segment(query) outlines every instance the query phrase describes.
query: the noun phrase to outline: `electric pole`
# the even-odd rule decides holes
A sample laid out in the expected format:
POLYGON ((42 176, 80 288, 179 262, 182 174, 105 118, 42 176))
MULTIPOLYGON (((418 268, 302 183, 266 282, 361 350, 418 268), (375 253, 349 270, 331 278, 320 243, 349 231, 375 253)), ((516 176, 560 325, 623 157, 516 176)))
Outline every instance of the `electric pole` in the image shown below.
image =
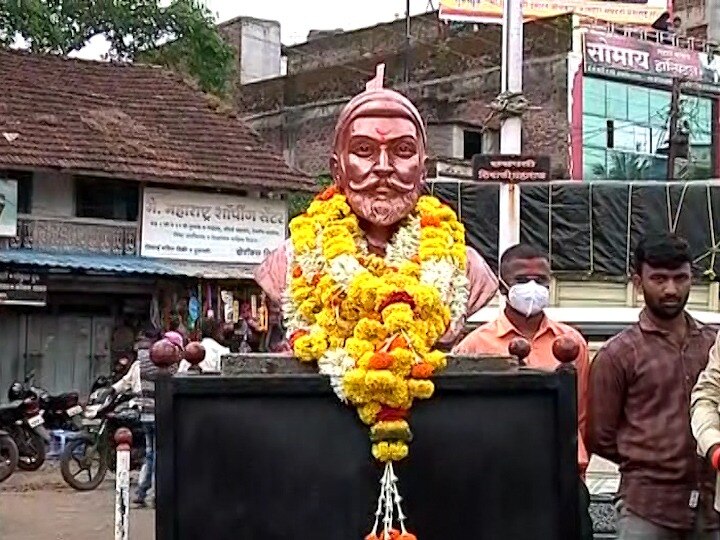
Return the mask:
POLYGON ((670 108, 669 129, 669 146, 668 151, 667 180, 671 181, 675 179, 675 163, 678 156, 678 124, 680 112, 681 81, 677 78, 673 78, 670 108))
MULTIPOLYGON (((503 14, 502 49, 501 93, 522 93, 523 75, 523 23, 522 0, 505 0, 503 14)), ((499 225, 499 258, 505 250, 520 241, 520 189, 518 185, 504 182, 500 186, 499 208, 500 212, 499 225)), ((502 121, 501 128, 500 150, 502 155, 521 155, 522 121, 521 116, 509 116, 502 121)))
POLYGON ((411 23, 410 4, 410 0, 406 0, 406 26, 405 47, 404 70, 404 81, 407 85, 410 79, 410 61, 411 39, 411 23))

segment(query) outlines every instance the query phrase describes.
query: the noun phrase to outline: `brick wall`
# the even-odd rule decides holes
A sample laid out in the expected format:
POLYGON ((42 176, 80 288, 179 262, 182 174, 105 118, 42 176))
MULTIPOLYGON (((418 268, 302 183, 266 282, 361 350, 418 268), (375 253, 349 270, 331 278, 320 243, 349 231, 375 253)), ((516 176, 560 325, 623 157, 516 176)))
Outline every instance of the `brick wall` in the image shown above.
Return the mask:
MULTIPOLYGON (((327 173, 335 121, 340 110, 349 97, 362 90, 378 61, 386 61, 389 84, 408 96, 416 105, 427 122, 483 126, 489 114, 489 103, 500 91, 499 51, 500 47, 500 26, 490 25, 485 31, 453 36, 441 36, 435 44, 422 43, 413 47, 410 84, 406 85, 401 80, 404 64, 404 55, 391 55, 380 58, 366 58, 348 65, 318 67, 306 58, 305 68, 312 65, 316 68, 273 80, 242 86, 237 97, 238 107, 253 127, 267 140, 276 145, 280 143, 290 163, 313 175, 327 173)), ((524 120, 524 149, 529 153, 550 155, 556 177, 566 176, 568 123, 567 114, 567 52, 570 47, 569 18, 559 18, 548 22, 526 25, 524 85, 531 107, 524 120)), ((318 52, 330 42, 337 44, 339 55, 349 55, 350 47, 341 48, 337 43, 344 37, 354 43, 354 32, 310 42, 301 46, 306 51, 318 52)), ((443 134, 430 134, 433 140, 444 141, 443 134)), ((488 127, 497 128, 500 122, 493 120, 488 127)), ((430 125, 430 130, 448 128, 430 125)))

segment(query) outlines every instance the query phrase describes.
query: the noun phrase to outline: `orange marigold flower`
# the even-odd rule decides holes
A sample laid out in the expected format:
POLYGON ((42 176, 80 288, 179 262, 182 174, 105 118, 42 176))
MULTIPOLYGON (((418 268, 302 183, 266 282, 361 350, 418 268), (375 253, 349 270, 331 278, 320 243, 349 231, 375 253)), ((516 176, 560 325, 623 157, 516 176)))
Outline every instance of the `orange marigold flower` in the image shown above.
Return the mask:
POLYGON ((330 199, 334 196, 339 193, 338 187, 334 185, 329 187, 315 197, 317 201, 318 200, 322 201, 326 201, 330 199))
POLYGON ((293 278, 298 278, 302 276, 302 271, 300 267, 299 266, 295 266, 293 269, 292 274, 293 278))
POLYGON ((435 216, 429 215, 424 215, 421 219, 421 227, 439 227, 441 224, 440 219, 435 216))
POLYGON ((419 363, 412 366, 411 373, 412 377, 418 379, 426 379, 431 377, 434 371, 433 365, 424 362, 423 363, 419 363))
POLYGON ((289 338, 289 344, 292 349, 294 346, 295 341, 299 338, 303 336, 308 335, 308 332, 304 330, 297 330, 293 332, 289 338))
POLYGON ((376 352, 370 359, 369 364, 369 368, 377 370, 381 370, 389 368, 393 362, 393 358, 390 354, 383 352, 376 352))
POLYGON ((413 255, 410 260, 415 263, 418 264, 422 263, 421 262, 421 260, 419 256, 417 255, 413 255))
POLYGON ((406 339, 402 336, 396 336, 392 341, 389 346, 389 351, 397 349, 408 349, 408 343, 406 339))
POLYGON ((315 274, 312 279, 311 282, 311 284, 313 287, 318 285, 321 279, 321 274, 315 274))

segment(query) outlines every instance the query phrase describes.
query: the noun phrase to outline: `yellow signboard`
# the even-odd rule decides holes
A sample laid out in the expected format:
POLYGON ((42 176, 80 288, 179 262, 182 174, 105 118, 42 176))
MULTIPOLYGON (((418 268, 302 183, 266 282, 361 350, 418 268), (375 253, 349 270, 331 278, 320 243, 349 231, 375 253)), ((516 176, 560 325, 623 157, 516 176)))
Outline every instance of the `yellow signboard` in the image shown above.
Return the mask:
MULTIPOLYGON (((523 0, 523 13, 526 21, 542 18, 552 17, 569 13, 575 13, 585 18, 630 25, 649 26, 657 20, 668 8, 669 0, 523 0)), ((439 14, 441 19, 470 22, 501 22, 504 0, 441 0, 439 14)))

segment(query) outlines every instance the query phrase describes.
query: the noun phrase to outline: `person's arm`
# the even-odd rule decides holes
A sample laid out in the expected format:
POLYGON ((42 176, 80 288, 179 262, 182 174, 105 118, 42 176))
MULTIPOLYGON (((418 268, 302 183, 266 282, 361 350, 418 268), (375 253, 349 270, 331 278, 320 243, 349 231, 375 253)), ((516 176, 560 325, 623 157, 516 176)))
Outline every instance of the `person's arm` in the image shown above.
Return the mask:
POLYGON ((588 393, 590 369, 589 349, 586 341, 582 336, 578 336, 580 347, 580 351, 575 364, 577 376, 578 421, 578 425, 580 436, 585 444, 587 441, 587 422, 588 400, 588 393))
MULTIPOLYGON (((701 455, 712 459, 713 455, 720 446, 720 334, 714 345, 710 351, 708 363, 705 369, 699 376, 691 395, 691 428, 698 445, 698 450, 701 455)), ((717 467, 717 458, 713 464, 717 467)))
POLYGON ((118 393, 125 393, 134 390, 138 385, 137 381, 140 376, 140 371, 139 362, 135 361, 130 367, 125 375, 111 387, 118 393))
POLYGON ((589 451, 616 463, 620 461, 617 445, 617 433, 623 415, 627 385, 627 377, 623 363, 624 359, 616 347, 606 348, 599 351, 592 363, 590 370, 588 391, 587 444, 589 451))

